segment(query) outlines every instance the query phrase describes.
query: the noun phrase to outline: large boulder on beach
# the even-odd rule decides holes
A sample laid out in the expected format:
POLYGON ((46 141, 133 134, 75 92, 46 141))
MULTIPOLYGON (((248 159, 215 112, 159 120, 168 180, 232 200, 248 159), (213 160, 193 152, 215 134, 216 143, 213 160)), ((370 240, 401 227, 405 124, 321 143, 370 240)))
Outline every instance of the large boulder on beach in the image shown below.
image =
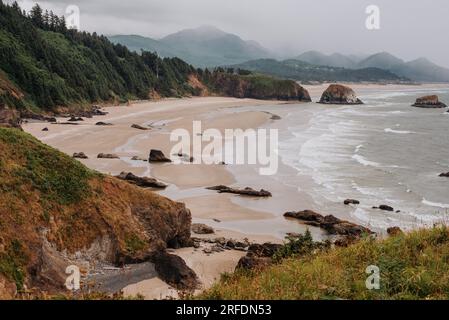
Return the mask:
POLYGON ((155 264, 155 268, 160 278, 177 289, 182 290, 193 290, 197 288, 199 283, 197 276, 193 270, 189 267, 181 257, 163 252, 155 256, 152 260, 155 264))
POLYGON ((447 173, 442 173, 438 176, 441 177, 449 177, 449 172, 445 172, 447 173))
POLYGON ((349 87, 343 85, 337 84, 332 84, 325 90, 321 97, 319 103, 326 104, 345 104, 349 105, 356 104, 363 104, 363 102, 358 98, 353 90, 349 87))
POLYGON ((192 228, 193 233, 198 234, 212 234, 215 232, 213 228, 205 224, 202 224, 198 223, 196 224, 192 224, 192 228))
POLYGON ((171 160, 166 157, 162 151, 154 149, 153 148, 150 152, 149 158, 149 162, 171 162, 171 160))
POLYGON ((443 108, 447 107, 447 105, 439 101, 439 99, 437 95, 427 95, 429 96, 424 96, 416 99, 415 103, 411 106, 417 107, 424 108, 443 108))

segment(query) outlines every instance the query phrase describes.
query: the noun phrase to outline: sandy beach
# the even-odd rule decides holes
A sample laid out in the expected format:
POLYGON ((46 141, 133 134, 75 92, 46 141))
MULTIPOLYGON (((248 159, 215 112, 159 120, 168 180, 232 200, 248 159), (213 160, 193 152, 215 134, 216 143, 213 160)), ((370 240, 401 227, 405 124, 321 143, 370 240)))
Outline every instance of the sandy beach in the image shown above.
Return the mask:
MULTIPOLYGON (((23 128, 43 142, 70 155, 76 152, 83 152, 90 158, 79 160, 88 167, 107 174, 117 175, 124 170, 142 176, 151 176, 169 185, 168 189, 157 192, 176 201, 184 202, 192 213, 193 222, 204 223, 213 227, 216 232, 212 237, 223 237, 242 241, 246 239, 252 242, 282 242, 287 232, 304 232, 307 228, 296 221, 287 220, 282 217, 283 212, 309 209, 320 209, 307 191, 313 184, 309 177, 301 177, 291 168, 280 162, 277 176, 284 183, 275 183, 257 174, 256 168, 250 166, 193 164, 188 161, 178 164, 156 164, 131 160, 134 155, 147 160, 150 149, 159 149, 168 157, 175 142, 170 142, 170 133, 176 129, 185 129, 192 133, 192 121, 201 121, 202 129, 214 128, 223 133, 225 129, 244 129, 264 127, 276 128, 276 121, 272 119, 273 114, 285 116, 294 108, 301 108, 301 104, 289 105, 284 102, 216 97, 171 99, 133 103, 128 106, 108 107, 104 108, 108 115, 85 119, 76 125, 53 124, 38 122, 26 123, 23 128), (258 190, 262 188, 274 193, 271 199, 260 199, 217 193, 204 188, 215 185, 248 186, 258 190), (97 159, 99 153, 116 153, 121 159, 97 159), (132 124, 148 127, 146 131, 131 128, 132 124), (112 124, 107 126, 94 125, 99 121, 112 124), (288 180, 295 176, 295 185, 288 185, 288 180), (42 131, 46 127, 49 131, 42 131)), ((239 251, 229 251, 205 255, 201 249, 185 248, 176 251, 197 274, 204 288, 208 288, 225 272, 232 272, 243 253, 239 251)), ((177 296, 176 291, 156 277, 127 285, 123 290, 126 295, 142 295, 149 300, 177 296)), ((417 86, 350 84, 356 90, 389 91, 408 90, 417 86)), ((317 101, 328 85, 306 86, 313 100, 317 101)), ((344 205, 332 209, 332 213, 349 220, 355 220, 344 205)), ((310 112, 303 112, 295 125, 307 129, 311 116, 310 112)), ((323 231, 317 228, 310 228, 311 233, 318 238, 325 238, 323 231)), ((65 122, 68 118, 58 118, 58 122, 65 122)), ((426 84, 418 88, 426 89, 426 84)))
MULTIPOLYGON (((202 121, 203 129, 215 128, 223 132, 227 129, 239 128, 244 130, 250 128, 256 128, 270 120, 271 115, 257 110, 257 106, 283 104, 283 102, 214 97, 206 98, 170 99, 154 102, 141 102, 127 106, 109 107, 103 109, 109 114, 85 120, 75 125, 52 124, 39 122, 31 122, 24 125, 24 129, 45 143, 70 155, 76 152, 83 152, 90 158, 79 160, 89 167, 107 174, 116 175, 123 171, 132 172, 137 175, 153 177, 168 184, 169 188, 161 193, 178 201, 184 202, 191 211, 194 220, 221 221, 250 220, 260 220, 269 219, 273 215, 261 210, 250 210, 231 201, 235 196, 227 194, 217 194, 204 188, 222 184, 231 186, 237 180, 224 165, 186 164, 149 164, 143 161, 131 161, 132 156, 137 156, 147 160, 150 149, 159 149, 168 155, 173 144, 169 139, 171 130, 182 128, 191 131, 193 120, 202 121), (97 159, 98 153, 115 153, 122 159, 97 159), (132 124, 151 127, 148 131, 131 128, 132 124), (254 107, 253 111, 240 112, 239 107, 254 107), (95 126, 100 121, 113 124, 109 126, 95 126), (46 127, 50 131, 41 131, 46 127)), ((216 253, 208 257, 203 253, 190 248, 176 251, 198 275, 204 287, 208 287, 224 272, 232 272, 243 253, 238 251, 216 253)), ((174 290, 156 277, 128 286, 124 290, 125 294, 131 295, 142 294, 145 298, 152 299, 176 295, 174 290)), ((254 242, 282 242, 279 238, 267 235, 249 235, 221 228, 216 222, 216 232, 214 237, 232 238, 241 241, 246 238, 254 242)), ((67 118, 58 118, 58 122, 65 122, 67 118)))

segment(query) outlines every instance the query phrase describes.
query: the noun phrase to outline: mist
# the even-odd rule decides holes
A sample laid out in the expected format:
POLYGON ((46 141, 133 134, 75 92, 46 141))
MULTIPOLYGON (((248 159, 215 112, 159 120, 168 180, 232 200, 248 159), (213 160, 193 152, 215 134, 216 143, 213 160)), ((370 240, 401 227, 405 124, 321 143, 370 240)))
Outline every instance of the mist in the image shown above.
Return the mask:
MULTIPOLYGON (((383 0, 316 0, 312 1, 304 0, 229 0, 225 1, 211 0, 130 0, 126 1, 116 0, 57 0, 38 1, 44 9, 50 9, 61 15, 68 5, 78 5, 81 14, 80 25, 82 30, 109 35, 122 34, 137 34, 155 38, 159 38, 182 29, 193 28, 203 25, 211 25, 239 36, 246 40, 255 40, 281 57, 295 56, 305 51, 316 50, 326 53, 338 52, 348 54, 370 54, 383 51, 387 51, 405 60, 411 60, 421 57, 425 57, 438 64, 449 67, 449 44, 444 38, 449 30, 449 3, 445 0, 422 1, 398 0, 393 1, 383 0), (364 24, 368 16, 365 11, 368 5, 377 5, 380 10, 380 29, 368 30, 364 24)), ((27 0, 18 2, 24 9, 29 10, 35 2, 27 0)))

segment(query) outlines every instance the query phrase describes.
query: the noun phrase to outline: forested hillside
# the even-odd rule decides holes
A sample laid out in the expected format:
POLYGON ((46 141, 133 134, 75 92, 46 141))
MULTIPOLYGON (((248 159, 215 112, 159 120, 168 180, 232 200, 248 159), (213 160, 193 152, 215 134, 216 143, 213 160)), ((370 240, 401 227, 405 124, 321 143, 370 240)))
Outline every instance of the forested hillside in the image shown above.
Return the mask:
POLYGON ((163 59, 154 54, 145 52, 140 55, 130 51, 122 45, 114 45, 104 36, 67 29, 64 18, 42 9, 37 5, 28 13, 23 12, 17 4, 9 6, 0 2, 0 103, 19 108, 30 107, 52 110, 59 106, 80 105, 96 101, 118 101, 133 98, 147 99, 152 93, 162 96, 175 96, 193 93, 194 89, 186 84, 188 75, 195 72, 194 68, 177 58, 163 59), (16 88, 19 94, 13 94, 9 88, 16 88))

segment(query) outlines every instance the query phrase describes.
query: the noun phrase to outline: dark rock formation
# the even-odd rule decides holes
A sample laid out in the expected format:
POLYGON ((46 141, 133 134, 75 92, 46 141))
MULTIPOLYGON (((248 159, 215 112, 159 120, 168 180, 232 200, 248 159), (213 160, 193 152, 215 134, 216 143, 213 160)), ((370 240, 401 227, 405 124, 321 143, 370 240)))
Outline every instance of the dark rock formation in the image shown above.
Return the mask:
POLYGON ((357 205, 360 204, 360 201, 353 199, 346 199, 345 201, 344 199, 344 204, 346 205, 353 204, 357 205))
POLYGON ((226 186, 222 185, 218 185, 220 186, 209 187, 205 189, 218 191, 218 193, 228 193, 242 195, 258 197, 270 197, 273 195, 268 191, 262 189, 259 191, 253 189, 249 187, 247 187, 243 189, 236 189, 226 186))
POLYGON ((394 226, 396 227, 391 227, 387 229, 387 231, 388 235, 393 236, 399 235, 403 233, 403 232, 400 227, 394 226))
POLYGON ((50 130, 46 127, 41 130, 43 131, 48 131, 50 130))
POLYGON ((149 162, 171 162, 171 160, 166 157, 162 151, 154 149, 153 148, 150 152, 149 158, 149 162))
POLYGON ((364 104, 360 99, 358 99, 354 91, 350 88, 346 86, 338 84, 332 84, 325 90, 320 99, 319 103, 326 104, 345 104, 349 105, 358 104, 364 104))
POLYGON ((144 188, 151 188, 164 189, 168 186, 167 185, 161 182, 160 182, 153 178, 145 177, 141 177, 137 176, 130 172, 122 172, 121 174, 116 177, 122 180, 128 181, 128 182, 144 188))
POLYGON ((449 177, 449 172, 445 173, 442 173, 438 176, 441 177, 449 177))
POLYGON ((394 210, 394 208, 390 206, 386 205, 381 205, 378 207, 380 210, 389 211, 393 212, 394 210))
POLYGON ((424 108, 443 108, 447 107, 447 105, 439 101, 439 99, 437 95, 428 95, 430 96, 426 96, 418 98, 417 98, 415 103, 411 106, 417 107, 424 108))
POLYGON ((21 117, 24 119, 31 119, 41 121, 54 123, 58 121, 57 120, 56 118, 52 116, 48 116, 34 113, 28 110, 23 110, 25 111, 21 111, 21 117))
POLYGON ((155 268, 160 278, 169 284, 180 290, 193 290, 197 288, 199 283, 197 277, 195 273, 192 269, 188 267, 184 260, 178 256, 165 253, 160 253, 153 258, 152 261, 155 265, 155 268))
POLYGON ((108 159, 118 159, 121 158, 117 155, 115 154, 109 154, 101 153, 99 154, 98 154, 97 158, 108 159))
POLYGON ((140 130, 151 130, 148 128, 144 127, 137 124, 132 124, 131 127, 132 128, 140 130))
POLYGON ((283 245, 277 244, 267 243, 262 244, 253 244, 249 246, 246 256, 242 257, 239 261, 236 269, 249 269, 247 270, 256 269, 260 269, 268 266, 273 263, 273 257, 279 250, 283 248, 283 245))
POLYGON ((75 158, 84 159, 88 159, 88 157, 84 152, 80 152, 78 153, 74 153, 72 157, 75 158))
POLYGON ((98 122, 94 125, 101 126, 111 126, 114 124, 103 122, 99 121, 101 122, 98 122))
POLYGON ((215 232, 213 228, 204 224, 192 224, 192 231, 196 234, 212 234, 215 232))
POLYGON ((364 234, 372 234, 373 232, 367 228, 350 222, 339 219, 332 215, 324 216, 313 211, 309 210, 297 212, 288 212, 283 215, 286 217, 293 218, 304 221, 306 224, 322 228, 331 234, 340 235, 345 235, 350 236, 359 237, 364 234))

